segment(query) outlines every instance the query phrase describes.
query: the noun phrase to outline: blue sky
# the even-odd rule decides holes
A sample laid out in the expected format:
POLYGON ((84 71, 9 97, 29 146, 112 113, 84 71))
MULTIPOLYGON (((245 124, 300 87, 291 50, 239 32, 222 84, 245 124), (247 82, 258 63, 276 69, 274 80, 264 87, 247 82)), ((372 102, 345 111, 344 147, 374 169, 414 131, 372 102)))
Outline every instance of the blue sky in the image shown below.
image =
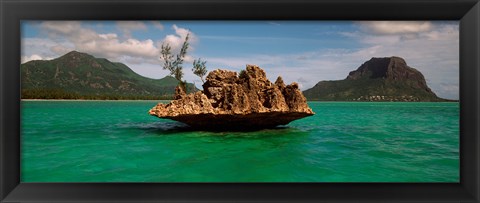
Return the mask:
POLYGON ((273 81, 280 75, 287 83, 298 82, 302 90, 310 88, 322 80, 335 80, 344 79, 350 71, 357 69, 361 64, 373 57, 399 56, 405 59, 408 65, 421 71, 426 78, 428 85, 442 98, 459 99, 459 34, 457 21, 363 21, 359 22, 345 21, 22 21, 22 63, 32 60, 49 60, 60 56, 70 51, 75 50, 111 60, 124 63, 141 75, 153 78, 163 78, 169 73, 161 68, 162 62, 159 58, 159 49, 162 43, 169 43, 175 51, 179 49, 186 35, 190 33, 190 47, 184 66, 186 80, 199 85, 201 80, 190 72, 193 59, 201 58, 207 61, 207 69, 212 70, 220 68, 238 71, 245 68, 245 64, 257 64, 267 72, 267 76, 273 81))

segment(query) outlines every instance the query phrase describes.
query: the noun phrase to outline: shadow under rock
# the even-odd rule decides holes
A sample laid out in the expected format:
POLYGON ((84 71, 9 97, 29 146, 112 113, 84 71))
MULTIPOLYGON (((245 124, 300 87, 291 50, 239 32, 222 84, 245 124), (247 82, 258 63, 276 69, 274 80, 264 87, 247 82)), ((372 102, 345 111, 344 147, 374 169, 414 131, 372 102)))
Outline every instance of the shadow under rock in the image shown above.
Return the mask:
POLYGON ((150 125, 142 127, 136 128, 138 129, 145 130, 153 133, 164 134, 171 134, 187 132, 193 132, 198 131, 218 133, 231 132, 255 132, 265 130, 279 130, 292 129, 287 126, 281 126, 262 128, 224 128, 220 127, 214 128, 203 128, 193 127, 183 123, 179 122, 162 122, 160 123, 154 123, 150 125))

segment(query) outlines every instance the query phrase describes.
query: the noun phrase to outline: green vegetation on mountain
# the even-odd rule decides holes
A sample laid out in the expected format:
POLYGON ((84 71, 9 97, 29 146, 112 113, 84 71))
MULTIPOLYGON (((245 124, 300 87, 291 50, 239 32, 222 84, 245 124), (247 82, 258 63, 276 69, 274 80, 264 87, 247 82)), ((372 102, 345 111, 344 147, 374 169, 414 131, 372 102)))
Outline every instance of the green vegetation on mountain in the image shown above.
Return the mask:
MULTIPOLYGON (((113 62, 103 58, 96 58, 88 54, 72 51, 58 58, 51 60, 40 60, 30 61, 21 65, 21 81, 22 99, 171 99, 175 92, 175 88, 179 83, 174 77, 168 76, 161 79, 153 79, 141 76, 134 72, 127 66, 121 63, 113 62)), ((193 84, 188 84, 187 87, 188 92, 197 91, 193 84)))
POLYGON ((303 92, 305 96, 308 100, 332 101, 449 101, 438 97, 427 85, 424 76, 417 70, 408 66, 402 57, 387 57, 385 58, 373 58, 361 65, 357 70, 350 72, 346 79, 334 81, 321 81, 311 88, 303 92))

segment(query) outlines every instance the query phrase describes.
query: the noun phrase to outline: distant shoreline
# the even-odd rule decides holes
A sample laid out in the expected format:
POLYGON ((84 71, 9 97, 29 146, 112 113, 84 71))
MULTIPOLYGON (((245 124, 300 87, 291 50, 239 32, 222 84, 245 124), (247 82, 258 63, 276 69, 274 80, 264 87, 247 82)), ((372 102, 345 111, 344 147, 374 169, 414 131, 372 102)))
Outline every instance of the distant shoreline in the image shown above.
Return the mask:
MULTIPOLYGON (((341 102, 362 103, 421 103, 425 102, 434 103, 452 103, 459 102, 459 100, 439 101, 331 101, 311 100, 307 100, 307 102, 341 102)), ((96 99, 98 100, 92 99, 21 99, 21 101, 172 101, 170 100, 104 100, 96 99)))
POLYGON ((21 101, 172 101, 170 100, 110 100, 92 99, 21 99, 21 101))
POLYGON ((343 102, 360 103, 397 103, 427 103, 425 102, 432 103, 450 103, 461 102, 458 100, 453 100, 435 101, 341 101, 335 100, 337 101, 329 100, 331 101, 323 100, 307 100, 307 102, 343 102))

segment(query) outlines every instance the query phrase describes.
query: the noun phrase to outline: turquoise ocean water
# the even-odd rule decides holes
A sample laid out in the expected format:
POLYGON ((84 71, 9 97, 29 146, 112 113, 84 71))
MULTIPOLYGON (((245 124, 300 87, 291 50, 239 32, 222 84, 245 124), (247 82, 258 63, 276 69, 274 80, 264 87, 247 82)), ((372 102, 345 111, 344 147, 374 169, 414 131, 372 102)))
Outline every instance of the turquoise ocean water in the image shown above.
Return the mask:
POLYGON ((459 103, 371 103, 341 102, 308 102, 316 115, 295 121, 284 127, 251 132, 216 132, 194 131, 180 123, 149 116, 146 112, 158 102, 152 101, 22 101, 21 126, 21 182, 28 182, 459 182, 459 103))

